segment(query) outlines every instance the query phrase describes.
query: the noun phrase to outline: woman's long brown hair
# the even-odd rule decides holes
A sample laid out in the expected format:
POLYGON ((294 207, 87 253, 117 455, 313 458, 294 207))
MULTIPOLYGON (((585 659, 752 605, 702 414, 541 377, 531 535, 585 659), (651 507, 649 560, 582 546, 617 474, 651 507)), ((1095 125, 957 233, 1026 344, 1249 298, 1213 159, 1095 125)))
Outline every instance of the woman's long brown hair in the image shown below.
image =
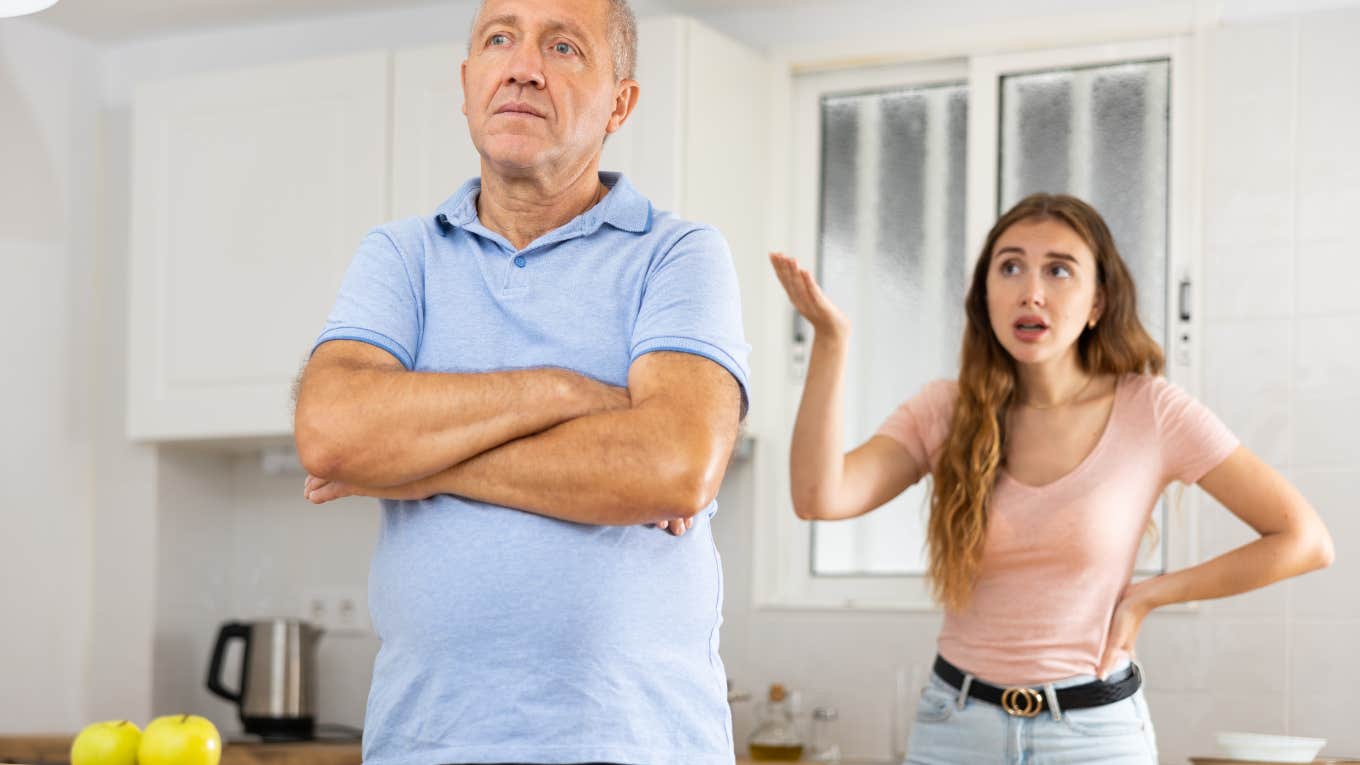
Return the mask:
POLYGON ((1021 200, 998 220, 989 233, 974 270, 971 286, 965 300, 966 315, 957 398, 949 431, 933 479, 928 527, 929 574, 935 598, 948 610, 961 610, 968 604, 979 569, 987 527, 986 509, 1004 454, 1006 413, 1016 397, 1017 365, 994 334, 988 313, 986 286, 993 250, 1004 231, 1019 221, 1051 219, 1063 223, 1079 235, 1095 257, 1098 287, 1105 303, 1096 328, 1085 328, 1077 341, 1078 362, 1087 374, 1161 373, 1164 365, 1163 353, 1138 320, 1135 285, 1101 216, 1089 204, 1069 195, 1034 194, 1021 200))

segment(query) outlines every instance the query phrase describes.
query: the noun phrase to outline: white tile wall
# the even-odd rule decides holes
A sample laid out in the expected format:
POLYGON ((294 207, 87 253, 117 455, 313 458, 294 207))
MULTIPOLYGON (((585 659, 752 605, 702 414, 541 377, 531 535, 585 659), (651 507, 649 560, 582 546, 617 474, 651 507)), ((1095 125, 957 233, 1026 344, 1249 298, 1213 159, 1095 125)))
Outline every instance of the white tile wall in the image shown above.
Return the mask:
POLYGON ((1299 621, 1292 624, 1292 648, 1289 672, 1296 683, 1290 701, 1290 727, 1301 735, 1314 735, 1328 738, 1331 743, 1324 752, 1354 754, 1360 751, 1360 733, 1355 722, 1355 713, 1357 672, 1353 647, 1360 644, 1360 620, 1328 621, 1299 621))
MULTIPOLYGON (((1292 22, 1232 27, 1217 31, 1210 42, 1208 67, 1211 81, 1203 91, 1210 118, 1205 161, 1205 187, 1211 203, 1205 209, 1205 243, 1208 255, 1228 255, 1227 259, 1206 259, 1206 275, 1211 275, 1206 296, 1252 283, 1243 273, 1271 256, 1279 257, 1292 241, 1294 226, 1294 167, 1292 147, 1295 118, 1293 106, 1297 91, 1294 58, 1296 33, 1292 22), (1247 262, 1239 264, 1239 255, 1245 247, 1247 262), (1227 274, 1229 280, 1220 284, 1218 277, 1227 274)), ((1274 315, 1288 312, 1273 289, 1281 274, 1269 284, 1261 284, 1260 300, 1247 300, 1246 306, 1269 306, 1274 315)), ((1213 301, 1208 303, 1211 317, 1261 316, 1259 309, 1219 314, 1213 301)))
MULTIPOLYGON (((1206 370, 1202 393, 1203 399, 1234 433, 1268 463, 1280 469, 1287 467, 1293 458, 1289 423, 1293 349, 1293 328, 1289 319, 1259 318, 1209 321, 1204 331, 1203 365, 1206 370), (1231 373, 1227 371, 1251 369, 1251 374, 1231 373)), ((1267 267, 1245 272, 1250 276, 1268 272, 1267 267)))
MULTIPOLYGON (((1295 483, 1328 524, 1338 548, 1334 567, 1235 598, 1202 604, 1195 614, 1153 614, 1139 644, 1151 677, 1149 697, 1164 763, 1183 763, 1188 755, 1213 753, 1215 730, 1247 730, 1328 737, 1327 755, 1360 755, 1360 731, 1349 708, 1360 695, 1360 664, 1350 658, 1360 637, 1359 537, 1353 494, 1360 462, 1360 303, 1350 297, 1360 272, 1348 232, 1360 199, 1360 143, 1354 139, 1353 123, 1360 119, 1360 92, 1352 82, 1360 66, 1360 12, 1352 8, 1235 26, 1214 31, 1206 85, 1208 130, 1206 200, 1204 399, 1245 442, 1295 483), (1162 673, 1189 673, 1188 681, 1158 685, 1162 673)), ((1201 552, 1210 556, 1251 540, 1255 533, 1209 498, 1201 502, 1201 552)))
POLYGON ((1360 207, 1360 143, 1355 140, 1355 126, 1360 120, 1360 91, 1355 84, 1357 36, 1360 32, 1360 17, 1352 11, 1313 14, 1302 18, 1299 25, 1298 198, 1298 236, 1302 242, 1347 237, 1354 239, 1354 214, 1360 207))
POLYGON ((1341 237, 1332 239, 1300 240, 1297 247, 1296 302, 1299 316, 1329 316, 1354 314, 1357 303, 1356 285, 1360 285, 1360 262, 1353 237, 1341 237))
POLYGON ((1360 442, 1355 435, 1360 432, 1360 310, 1351 314, 1326 317, 1300 317, 1294 321, 1297 341, 1293 435, 1295 464, 1301 467, 1317 468, 1328 467, 1343 468, 1355 466, 1360 459, 1360 442))

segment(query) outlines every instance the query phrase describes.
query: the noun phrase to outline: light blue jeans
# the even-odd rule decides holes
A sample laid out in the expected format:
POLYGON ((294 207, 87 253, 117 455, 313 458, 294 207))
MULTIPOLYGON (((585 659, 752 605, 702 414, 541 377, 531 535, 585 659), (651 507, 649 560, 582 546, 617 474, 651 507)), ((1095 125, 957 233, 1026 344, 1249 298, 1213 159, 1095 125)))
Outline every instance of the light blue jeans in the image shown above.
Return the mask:
MULTIPOLYGON (((1046 709, 1033 719, 1008 715, 1001 707, 965 696, 932 673, 919 701, 905 765, 1157 765, 1155 735, 1142 689, 1124 700, 1102 706, 1069 711, 1046 709)), ((1079 676, 1052 683, 1053 690, 1092 681, 1093 676, 1079 676)), ((1112 673, 1111 682, 1124 678, 1133 669, 1127 668, 1112 673)))

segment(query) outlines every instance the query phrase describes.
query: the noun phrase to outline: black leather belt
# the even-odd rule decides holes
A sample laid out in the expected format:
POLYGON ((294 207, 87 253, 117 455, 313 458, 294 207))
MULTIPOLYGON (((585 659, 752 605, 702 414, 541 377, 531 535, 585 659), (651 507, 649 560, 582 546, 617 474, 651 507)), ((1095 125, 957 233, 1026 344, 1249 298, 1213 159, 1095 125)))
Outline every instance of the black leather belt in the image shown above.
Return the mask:
MULTIPOLYGON (((1133 695, 1140 688, 1142 680, 1137 664, 1130 664, 1131 670, 1125 678, 1115 682, 1107 682, 1098 679, 1085 684, 1055 689, 1055 694, 1060 710, 1080 709, 1101 706, 1123 700, 1133 695)), ((1044 689, 1020 686, 1004 688, 992 685, 974 678, 968 688, 968 696, 1002 707, 1011 716, 1034 717, 1047 707, 1047 698, 1044 689)), ((965 673, 937 654, 933 669, 936 675, 955 689, 961 689, 965 679, 965 673)))

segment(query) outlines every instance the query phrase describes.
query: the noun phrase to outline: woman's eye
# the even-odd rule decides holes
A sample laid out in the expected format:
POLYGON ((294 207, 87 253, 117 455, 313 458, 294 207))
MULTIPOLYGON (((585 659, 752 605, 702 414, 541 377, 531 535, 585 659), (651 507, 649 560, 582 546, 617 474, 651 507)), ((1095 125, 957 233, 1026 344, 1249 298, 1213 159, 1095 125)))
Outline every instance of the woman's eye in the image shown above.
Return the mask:
POLYGON ((575 52, 573 47, 569 43, 559 42, 554 45, 554 51, 562 55, 569 55, 575 52))
POLYGON ((1004 275, 1012 275, 1019 272, 1019 265, 1014 261, 1007 261, 1001 265, 1000 272, 1004 275))
POLYGON ((1055 276, 1061 278, 1067 278, 1071 276, 1071 271, 1068 266, 1060 264, 1056 264, 1051 267, 1051 273, 1055 276))

